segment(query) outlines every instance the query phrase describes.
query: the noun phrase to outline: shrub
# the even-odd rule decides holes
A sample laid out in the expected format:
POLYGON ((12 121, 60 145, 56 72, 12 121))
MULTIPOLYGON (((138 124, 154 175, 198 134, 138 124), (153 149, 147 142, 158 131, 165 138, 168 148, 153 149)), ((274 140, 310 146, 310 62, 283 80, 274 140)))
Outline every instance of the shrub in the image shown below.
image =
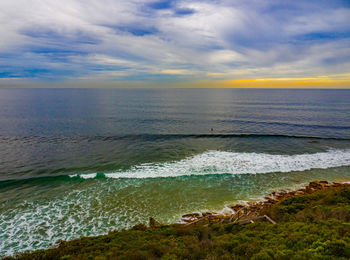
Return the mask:
POLYGON ((55 248, 19 254, 14 257, 7 257, 6 260, 11 259, 169 259, 282 259, 350 259, 350 223, 346 222, 350 220, 350 189, 334 189, 321 191, 314 194, 292 197, 265 210, 264 214, 267 214, 279 222, 275 225, 265 222, 243 225, 237 223, 209 224, 201 222, 188 226, 177 224, 150 229, 142 224, 137 225, 127 231, 111 232, 107 235, 94 237, 87 237, 67 242, 61 240, 55 248))

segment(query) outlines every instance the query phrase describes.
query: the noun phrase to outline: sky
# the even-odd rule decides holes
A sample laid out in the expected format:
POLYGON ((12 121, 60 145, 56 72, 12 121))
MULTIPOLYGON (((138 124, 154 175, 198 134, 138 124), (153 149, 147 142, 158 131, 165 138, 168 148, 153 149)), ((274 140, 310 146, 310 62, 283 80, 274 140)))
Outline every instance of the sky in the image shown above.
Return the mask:
POLYGON ((176 0, 59 0, 0 0, 0 86, 25 83, 36 84, 75 84, 81 86, 99 84, 103 86, 160 86, 225 87, 350 87, 350 1, 324 0, 295 1, 257 0, 190 0, 186 1, 176 0))

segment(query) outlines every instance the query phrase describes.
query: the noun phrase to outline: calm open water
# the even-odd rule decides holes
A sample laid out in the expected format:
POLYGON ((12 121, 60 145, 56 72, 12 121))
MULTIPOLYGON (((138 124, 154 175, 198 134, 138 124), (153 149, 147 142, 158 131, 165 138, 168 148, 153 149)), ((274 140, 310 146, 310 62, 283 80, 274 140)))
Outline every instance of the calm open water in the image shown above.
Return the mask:
POLYGON ((110 230, 128 228, 140 222, 146 223, 150 215, 165 224, 180 221, 182 214, 208 210, 221 210, 234 202, 254 200, 276 189, 292 188, 314 180, 350 180, 350 90, 243 89, 0 89, 0 256, 22 251, 48 247, 60 239, 68 240, 82 236, 104 234, 110 230))

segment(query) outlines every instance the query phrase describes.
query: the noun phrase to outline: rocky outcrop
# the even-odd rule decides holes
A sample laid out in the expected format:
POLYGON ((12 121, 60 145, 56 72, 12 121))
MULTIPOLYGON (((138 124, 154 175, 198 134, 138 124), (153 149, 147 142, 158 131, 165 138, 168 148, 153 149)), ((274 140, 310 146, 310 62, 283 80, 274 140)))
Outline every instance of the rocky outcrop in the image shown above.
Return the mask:
POLYGON ((265 209, 270 207, 293 196, 296 196, 310 194, 317 191, 327 189, 333 187, 350 187, 350 183, 330 183, 326 181, 314 181, 309 183, 306 187, 293 191, 275 191, 265 196, 263 201, 253 202, 249 202, 245 205, 239 204, 233 205, 230 207, 233 211, 233 213, 228 215, 220 214, 213 212, 206 212, 201 214, 197 213, 191 214, 187 214, 182 216, 182 220, 188 225, 196 223, 200 221, 206 221, 212 223, 233 222, 237 222, 243 224, 252 223, 256 220, 267 220, 272 223, 274 222, 272 219, 265 215, 262 215, 261 212, 265 209))

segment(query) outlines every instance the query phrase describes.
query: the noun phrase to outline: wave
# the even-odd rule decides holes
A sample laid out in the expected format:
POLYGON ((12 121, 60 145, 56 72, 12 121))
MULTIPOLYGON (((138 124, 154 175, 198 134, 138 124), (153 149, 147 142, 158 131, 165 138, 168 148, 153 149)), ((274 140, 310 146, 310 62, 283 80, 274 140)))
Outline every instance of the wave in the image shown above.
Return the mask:
MULTIPOLYGON (((52 242, 59 240, 71 240, 79 237, 104 234, 113 229, 129 228, 138 223, 146 223, 148 216, 161 217, 170 224, 179 221, 181 216, 186 213, 206 210, 210 211, 214 208, 203 208, 203 201, 212 201, 226 200, 227 193, 220 194, 228 188, 223 185, 227 180, 211 180, 196 187, 190 182, 174 182, 176 187, 173 187, 173 179, 168 179, 168 182, 156 182, 149 185, 138 186, 145 181, 141 179, 126 179, 120 182, 121 178, 147 178, 189 176, 204 176, 208 174, 262 174, 270 172, 280 172, 299 171, 317 168, 327 168, 350 165, 350 149, 346 150, 331 150, 324 152, 309 154, 281 155, 258 153, 244 153, 217 151, 210 151, 181 160, 162 164, 141 164, 130 169, 107 173, 81 174, 51 177, 42 177, 30 180, 30 184, 39 184, 38 190, 28 197, 28 193, 37 189, 29 186, 30 190, 18 193, 18 190, 27 186, 18 184, 29 184, 28 180, 21 183, 9 181, 9 185, 17 185, 9 194, 13 194, 5 203, 0 216, 0 255, 9 255, 19 251, 50 247, 52 242), (192 199, 193 194, 198 194, 204 190, 214 189, 203 198, 192 199), (101 181, 84 179, 99 178, 116 178, 116 181, 110 182, 105 179, 101 181), (215 189, 222 186, 214 200, 207 199, 217 193, 215 189), (67 180, 75 185, 65 185, 67 180), (57 185, 51 181, 57 181, 57 185)), ((257 180, 251 182, 239 181, 232 191, 232 200, 254 198, 267 188, 277 189, 285 182, 278 179, 278 183, 269 182, 276 177, 272 176, 265 183, 261 183, 257 180)))
POLYGON ((275 172, 280 172, 303 171, 313 169, 323 169, 350 165, 350 149, 346 150, 330 150, 326 152, 322 152, 310 154, 288 155, 280 155, 260 153, 243 153, 219 151, 210 151, 184 159, 179 161, 160 164, 143 164, 135 166, 128 170, 119 171, 101 174, 96 173, 84 174, 78 174, 68 175, 73 178, 76 177, 87 179, 99 177, 114 178, 148 178, 175 177, 197 175, 230 174, 259 174, 275 172))
POLYGON ((5 142, 10 141, 34 141, 37 143, 59 143, 67 141, 96 141, 106 141, 129 140, 137 140, 152 141, 174 139, 182 139, 219 138, 276 138, 292 138, 309 139, 330 140, 349 141, 350 138, 344 137, 311 136, 301 135, 268 134, 242 133, 204 133, 202 134, 131 134, 125 135, 103 136, 0 136, 0 140, 5 142))
POLYGON ((249 137, 258 138, 272 138, 276 137, 281 138, 294 138, 309 139, 332 140, 350 140, 350 138, 336 137, 309 136, 299 135, 294 135, 272 134, 265 134, 243 133, 205 133, 201 134, 138 134, 125 135, 117 136, 96 136, 92 138, 101 140, 105 141, 112 140, 133 139, 131 140, 139 139, 143 139, 149 141, 161 139, 161 140, 174 139, 183 139, 190 138, 194 139, 205 138, 251 138, 249 137))

